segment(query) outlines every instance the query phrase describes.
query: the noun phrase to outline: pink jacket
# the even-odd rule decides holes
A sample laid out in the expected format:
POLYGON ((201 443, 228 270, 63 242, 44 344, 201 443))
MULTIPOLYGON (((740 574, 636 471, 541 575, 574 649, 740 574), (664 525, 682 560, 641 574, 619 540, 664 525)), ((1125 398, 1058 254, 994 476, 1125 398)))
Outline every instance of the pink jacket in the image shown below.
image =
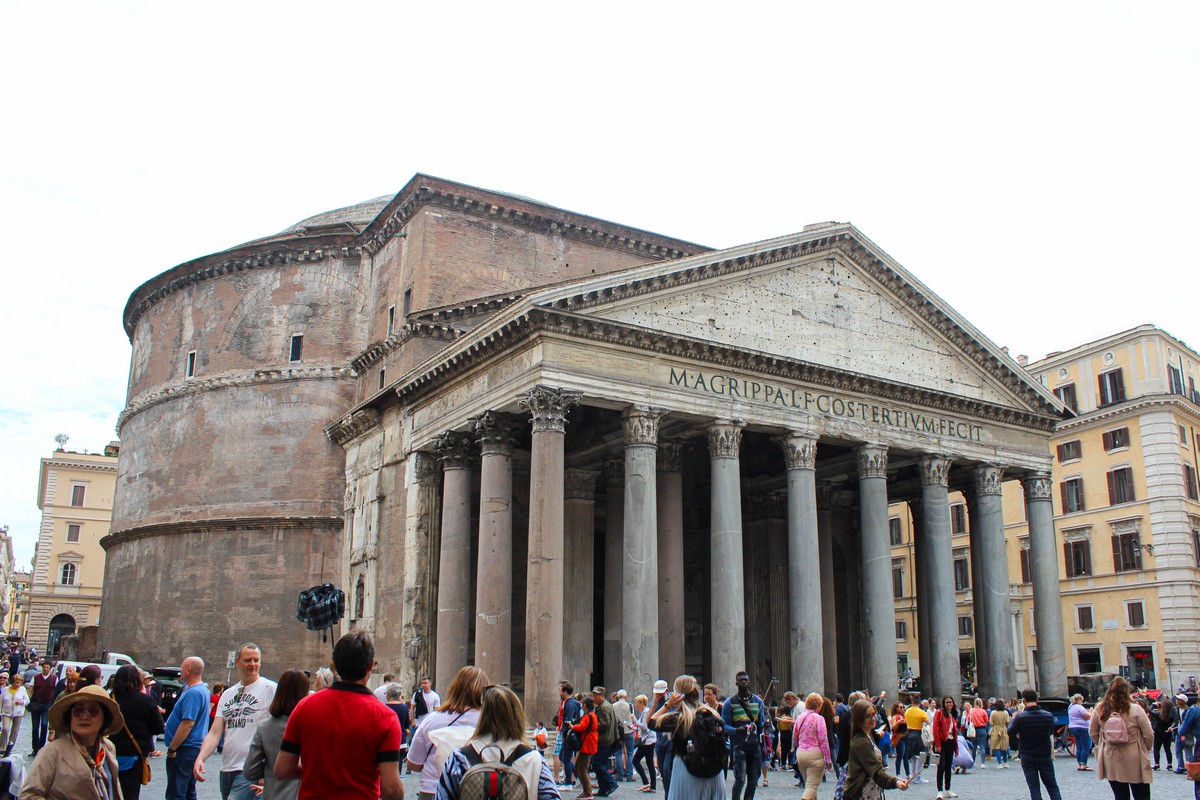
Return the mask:
POLYGON ((795 750, 821 750, 827 763, 832 761, 828 744, 828 732, 824 718, 818 712, 807 709, 796 718, 793 727, 793 738, 795 750))

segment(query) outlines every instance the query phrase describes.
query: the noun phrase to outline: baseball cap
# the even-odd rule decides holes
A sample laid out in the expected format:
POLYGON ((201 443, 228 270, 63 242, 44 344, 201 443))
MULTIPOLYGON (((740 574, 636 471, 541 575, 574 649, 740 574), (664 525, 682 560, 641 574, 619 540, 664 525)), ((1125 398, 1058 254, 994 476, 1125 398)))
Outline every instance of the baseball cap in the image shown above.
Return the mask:
POLYGON ((1182 693, 1176 695, 1176 699, 1182 701, 1187 702, 1188 699, 1186 695, 1182 693))
POLYGON ((662 693, 667 691, 668 687, 667 683, 664 679, 660 679, 655 682, 653 689, 653 693, 662 693))
POLYGON ((607 695, 606 688, 602 686, 594 686, 592 689, 592 694, 595 695, 597 694, 602 695, 607 695))

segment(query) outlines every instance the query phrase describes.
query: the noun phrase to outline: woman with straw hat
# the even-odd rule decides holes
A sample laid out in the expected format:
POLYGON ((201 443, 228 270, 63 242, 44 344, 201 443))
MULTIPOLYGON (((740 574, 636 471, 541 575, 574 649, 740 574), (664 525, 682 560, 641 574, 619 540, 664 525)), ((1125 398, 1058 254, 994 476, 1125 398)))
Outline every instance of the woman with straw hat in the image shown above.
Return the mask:
POLYGON ((72 693, 62 695, 48 711, 48 723, 57 734, 54 741, 46 745, 33 762, 19 796, 19 800, 81 800, 88 797, 94 800, 121 800, 122 796, 118 779, 118 767, 113 744, 106 737, 123 729, 124 723, 119 706, 99 686, 87 686, 72 693))

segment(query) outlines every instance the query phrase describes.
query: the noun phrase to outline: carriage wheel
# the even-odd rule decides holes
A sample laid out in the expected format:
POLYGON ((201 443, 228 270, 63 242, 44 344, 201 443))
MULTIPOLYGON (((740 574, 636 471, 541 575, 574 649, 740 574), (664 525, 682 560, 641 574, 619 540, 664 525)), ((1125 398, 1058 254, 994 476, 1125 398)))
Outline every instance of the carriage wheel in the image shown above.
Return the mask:
POLYGON ((1062 740, 1064 750, 1074 757, 1076 753, 1076 742, 1074 737, 1069 728, 1064 729, 1062 740))

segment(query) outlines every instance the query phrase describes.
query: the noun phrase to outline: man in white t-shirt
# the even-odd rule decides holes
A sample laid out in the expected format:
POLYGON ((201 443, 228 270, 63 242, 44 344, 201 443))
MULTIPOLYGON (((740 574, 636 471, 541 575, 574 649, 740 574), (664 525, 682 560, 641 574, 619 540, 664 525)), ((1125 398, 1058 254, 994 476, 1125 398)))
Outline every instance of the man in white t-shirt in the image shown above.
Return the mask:
POLYGON ((224 734, 222 769, 220 777, 220 789, 223 800, 257 800, 252 785, 241 773, 258 724, 269 716, 269 708, 274 698, 277 683, 260 676, 261 650, 255 643, 247 643, 240 648, 235 663, 241 681, 225 690, 219 699, 215 717, 202 745, 194 767, 194 775, 198 781, 205 781, 204 761, 216 750, 224 734))
POLYGON ((386 704, 387 700, 387 693, 389 686, 395 682, 396 678, 395 674, 391 673, 386 673, 383 677, 382 684, 373 691, 374 696, 382 702, 386 704))
POLYGON ((414 730, 423 718, 437 709, 441 704, 441 698, 431 687, 431 680, 426 676, 421 681, 419 690, 414 693, 410 709, 412 717, 414 730))

